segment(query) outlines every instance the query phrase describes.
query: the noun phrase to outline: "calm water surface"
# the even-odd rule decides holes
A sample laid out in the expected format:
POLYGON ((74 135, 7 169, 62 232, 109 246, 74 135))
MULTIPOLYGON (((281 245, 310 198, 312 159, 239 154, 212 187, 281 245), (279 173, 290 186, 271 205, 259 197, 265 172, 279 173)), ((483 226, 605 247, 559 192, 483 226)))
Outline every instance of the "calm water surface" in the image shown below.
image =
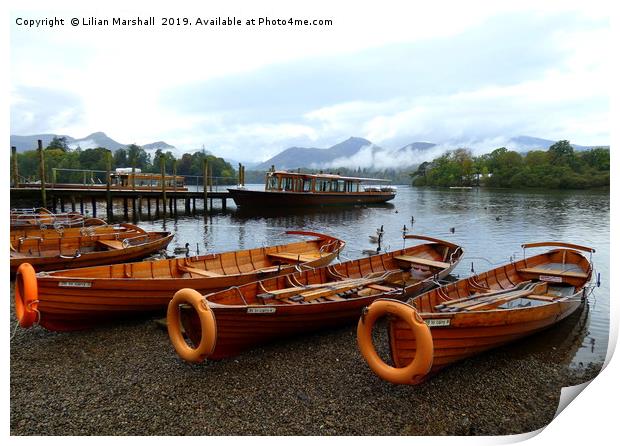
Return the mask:
MULTIPOLYGON (((383 250, 401 249, 403 245, 402 229, 405 224, 410 233, 423 234, 449 240, 462 246, 466 256, 453 272, 460 277, 471 275, 473 270, 478 273, 508 262, 511 257, 523 257, 522 243, 541 241, 562 241, 594 247, 597 252, 592 256, 596 273, 601 274, 601 287, 593 290, 588 300, 588 305, 578 316, 572 317, 560 326, 520 344, 525 348, 560 350, 564 351, 562 360, 573 367, 602 362, 606 356, 609 327, 609 219, 610 201, 608 192, 566 192, 483 190, 434 190, 399 186, 397 197, 390 204, 373 207, 326 208, 311 210, 270 210, 249 212, 237 209, 229 199, 227 212, 216 208, 208 215, 181 215, 176 219, 142 221, 141 226, 153 230, 167 229, 177 233, 168 250, 190 243, 190 249, 202 253, 241 249, 289 242, 294 239, 282 233, 287 229, 302 229, 328 233, 345 240, 347 244, 342 256, 343 260, 362 256, 364 250, 376 248, 369 239, 382 224, 385 232, 383 250)), ((546 249, 528 250, 527 255, 533 255, 546 249)), ((252 185, 252 189, 261 189, 262 185, 252 185)), ((183 205, 179 201, 179 212, 183 212, 183 205)))

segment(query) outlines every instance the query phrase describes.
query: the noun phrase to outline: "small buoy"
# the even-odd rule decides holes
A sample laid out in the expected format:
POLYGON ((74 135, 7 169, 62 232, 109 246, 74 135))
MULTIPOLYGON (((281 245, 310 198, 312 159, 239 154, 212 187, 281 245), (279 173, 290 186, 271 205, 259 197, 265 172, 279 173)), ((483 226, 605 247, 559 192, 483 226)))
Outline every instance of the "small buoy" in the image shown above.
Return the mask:
POLYGON ((451 233, 455 233, 455 227, 451 227, 450 230, 451 233))
POLYGON ((415 220, 414 216, 411 216, 411 222, 412 226, 413 224, 415 221, 415 220))
POLYGON ((398 213, 398 210, 396 210, 395 213, 398 213))
POLYGON ((500 221, 501 219, 500 215, 499 217, 498 215, 496 218, 496 221, 500 221))

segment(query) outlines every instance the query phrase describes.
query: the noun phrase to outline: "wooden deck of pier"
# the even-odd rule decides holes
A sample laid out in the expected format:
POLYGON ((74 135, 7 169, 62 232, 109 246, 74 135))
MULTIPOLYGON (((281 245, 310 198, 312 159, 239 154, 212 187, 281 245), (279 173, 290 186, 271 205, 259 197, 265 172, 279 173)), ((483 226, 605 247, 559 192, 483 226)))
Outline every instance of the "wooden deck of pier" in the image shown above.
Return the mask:
MULTIPOLYGON (((205 211, 213 208, 213 200, 220 200, 222 209, 227 209, 227 200, 231 198, 228 191, 208 191, 205 196, 204 191, 182 191, 166 190, 165 199, 161 190, 110 189, 109 192, 105 187, 91 188, 56 188, 46 185, 46 205, 51 207, 54 212, 79 211, 83 213, 89 204, 93 216, 97 216, 97 202, 106 202, 106 209, 110 209, 107 216, 111 216, 112 201, 122 201, 124 214, 128 216, 130 208, 134 214, 141 213, 145 203, 147 212, 151 216, 152 209, 156 215, 162 214, 177 215, 179 200, 183 203, 186 213, 196 212, 196 201, 202 205, 201 209, 205 211)), ((11 200, 23 200, 34 203, 41 201, 41 186, 34 184, 30 187, 10 187, 10 194, 11 200)))
MULTIPOLYGON (((83 214, 90 204, 92 216, 97 217, 97 202, 105 201, 107 218, 113 217, 113 203, 122 200, 122 207, 125 218, 129 215, 130 206, 134 218, 142 216, 145 203, 147 216, 177 215, 179 200, 183 201, 186 213, 196 213, 196 201, 202 202, 202 212, 213 208, 213 201, 221 200, 221 209, 227 209, 227 200, 231 197, 228 191, 213 190, 214 180, 211 167, 205 159, 203 167, 204 176, 196 177, 196 190, 177 190, 175 186, 145 188, 137 187, 133 179, 134 184, 121 188, 111 184, 110 177, 112 170, 112 153, 107 153, 107 169, 104 173, 106 181, 103 185, 87 184, 86 171, 92 175, 93 170, 84 171, 84 184, 77 185, 56 183, 56 172, 57 168, 52 169, 52 183, 45 175, 45 159, 42 140, 38 140, 39 166, 39 180, 35 183, 22 183, 18 172, 16 147, 11 147, 12 156, 11 163, 12 168, 10 193, 11 207, 18 202, 27 202, 31 205, 50 208, 55 212, 65 212, 70 208, 73 212, 78 210, 83 214), (198 190, 199 180, 202 184, 202 190, 198 190)), ((245 167, 239 163, 239 184, 245 185, 245 167)), ((167 175, 164 157, 160 161, 162 186, 167 175)), ((172 175, 176 177, 176 160, 172 162, 172 175)))

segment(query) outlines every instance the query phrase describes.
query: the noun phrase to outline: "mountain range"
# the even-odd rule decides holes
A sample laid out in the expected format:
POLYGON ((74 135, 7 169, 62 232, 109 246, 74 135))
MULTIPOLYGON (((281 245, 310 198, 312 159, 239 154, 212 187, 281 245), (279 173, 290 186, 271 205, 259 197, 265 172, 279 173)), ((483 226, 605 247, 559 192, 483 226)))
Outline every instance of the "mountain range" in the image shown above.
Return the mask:
MULTIPOLYGON (((18 152, 36 149, 38 139, 42 140, 44 148, 51 142, 54 137, 64 137, 69 147, 72 149, 79 147, 83 149, 103 147, 113 151, 126 147, 130 144, 123 144, 116 141, 108 136, 103 132, 95 132, 83 138, 75 138, 68 135, 50 134, 26 135, 27 136, 13 135, 10 136, 10 145, 16 147, 18 152)), ((159 149, 164 151, 176 149, 175 147, 162 141, 140 145, 148 152, 159 149)))
MULTIPOLYGON (((464 143, 456 141, 439 144, 428 142, 414 142, 397 149, 381 147, 364 138, 353 137, 327 148, 305 147, 290 147, 261 163, 241 161, 223 158, 236 168, 239 162, 253 170, 266 170, 273 166, 279 169, 311 168, 326 169, 342 167, 356 168, 397 169, 405 169, 425 161, 430 161, 447 150, 462 147, 480 146, 488 152, 501 146, 521 152, 533 150, 546 150, 557 141, 527 136, 516 136, 499 143, 495 141, 487 143, 485 141, 464 143)), ((38 139, 42 140, 44 147, 56 136, 65 137, 69 147, 73 149, 79 147, 83 149, 99 147, 104 147, 114 151, 127 146, 112 139, 102 132, 95 132, 83 138, 74 138, 67 135, 45 134, 23 136, 11 135, 10 142, 20 152, 36 148, 38 139)), ((152 153, 159 149, 172 152, 180 156, 179 150, 174 146, 162 141, 141 145, 147 152, 152 153)), ((573 144, 574 150, 585 150, 596 146, 585 146, 573 144)))

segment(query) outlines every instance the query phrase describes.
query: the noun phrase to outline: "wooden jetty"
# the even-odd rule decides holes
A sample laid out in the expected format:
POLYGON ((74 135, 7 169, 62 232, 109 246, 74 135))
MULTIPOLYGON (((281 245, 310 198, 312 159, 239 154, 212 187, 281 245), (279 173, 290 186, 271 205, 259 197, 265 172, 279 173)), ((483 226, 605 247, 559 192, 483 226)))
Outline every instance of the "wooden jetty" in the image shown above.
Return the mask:
MULTIPOLYGON (((84 184, 70 184, 56 182, 56 171, 69 169, 52 169, 52 178, 46 178, 44 153, 42 141, 38 140, 39 163, 40 167, 39 178, 33 182, 27 183, 20 181, 16 159, 16 148, 12 146, 12 169, 10 195, 11 201, 26 201, 42 207, 49 208, 54 212, 63 212, 67 209, 85 214, 89 207, 93 217, 97 217, 97 203, 104 201, 108 218, 112 218, 113 202, 122 200, 122 207, 125 218, 129 218, 130 209, 135 220, 143 215, 143 207, 146 203, 146 214, 156 216, 177 215, 178 201, 182 200, 186 213, 195 213, 197 209, 196 201, 202 204, 203 212, 213 208, 213 202, 219 200, 224 211, 227 207, 227 199, 232 198, 227 190, 215 190, 211 167, 205 160, 204 167, 204 176, 196 177, 196 189, 192 190, 178 183, 178 178, 183 178, 176 175, 176 163, 173 163, 173 174, 166 173, 162 162, 160 174, 142 174, 160 180, 155 186, 144 187, 135 180, 141 176, 134 168, 128 168, 130 181, 114 184, 112 178, 115 174, 111 168, 111 151, 108 157, 107 171, 96 171, 105 174, 106 182, 97 184, 92 181, 93 170, 84 170, 84 184), (87 173, 91 176, 91 183, 87 182, 87 173), (202 183, 200 188, 198 182, 202 183)), ((239 176, 239 184, 244 185, 244 168, 240 165, 239 176)))

